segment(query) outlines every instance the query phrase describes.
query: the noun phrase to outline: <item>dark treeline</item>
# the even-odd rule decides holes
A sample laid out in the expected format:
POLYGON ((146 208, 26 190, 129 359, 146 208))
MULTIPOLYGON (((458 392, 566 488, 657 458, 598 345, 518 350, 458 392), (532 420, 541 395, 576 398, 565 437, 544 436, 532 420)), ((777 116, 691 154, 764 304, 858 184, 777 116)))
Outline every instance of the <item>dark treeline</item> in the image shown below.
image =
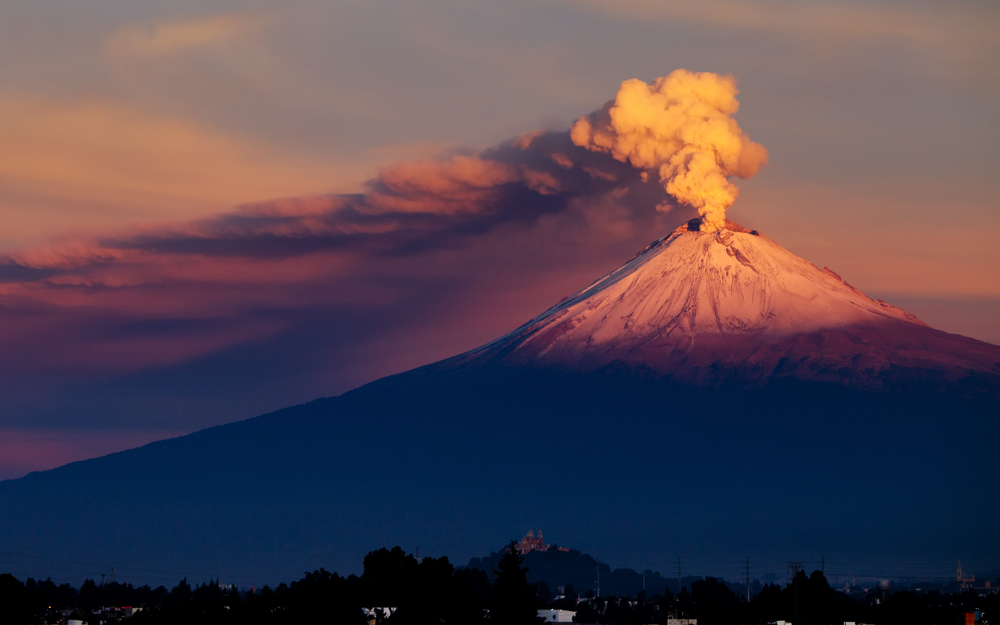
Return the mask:
POLYGON ((722 581, 711 577, 692 583, 690 593, 686 587, 676 596, 666 596, 660 605, 671 604, 679 617, 697 618, 699 625, 725 625, 743 623, 772 623, 778 620, 806 624, 840 625, 845 622, 876 623, 883 625, 928 625, 965 624, 965 613, 980 611, 985 623, 1000 623, 1000 598, 996 594, 981 596, 978 591, 946 594, 936 590, 926 593, 908 591, 880 594, 874 590, 859 599, 831 588, 823 573, 815 571, 809 576, 800 570, 788 585, 782 587, 772 584, 765 585, 749 602, 735 593, 722 581))
POLYGON ((495 625, 538 623, 536 609, 576 610, 575 622, 614 625, 666 624, 668 618, 696 618, 700 625, 732 625, 783 621, 829 625, 852 621, 888 625, 944 625, 965 623, 965 613, 979 611, 982 625, 1000 624, 1000 596, 972 590, 953 593, 899 591, 853 596, 832 589, 820 570, 808 575, 800 571, 787 586, 765 585, 749 602, 723 581, 712 577, 695 581, 675 594, 666 586, 661 593, 638 592, 635 596, 594 596, 593 591, 577 592, 570 583, 559 594, 544 581, 531 584, 524 558, 511 549, 498 558, 488 571, 473 567, 455 568, 446 557, 417 559, 398 548, 373 551, 365 558, 363 575, 345 577, 319 569, 293 582, 250 592, 212 582, 192 586, 184 579, 171 590, 114 583, 99 585, 89 580, 78 589, 48 581, 22 583, 9 575, 0 575, 0 624, 56 623, 72 617, 95 625, 120 620, 124 624, 284 624, 314 622, 361 625, 489 623, 495 625), (107 606, 141 606, 143 610, 130 617, 107 606))
POLYGON ((481 623, 489 610, 492 623, 531 623, 536 611, 536 588, 528 584, 522 558, 513 550, 499 562, 492 584, 484 571, 466 568, 456 570, 446 557, 417 559, 398 547, 370 552, 364 560, 364 574, 345 577, 320 569, 290 583, 248 592, 211 582, 192 586, 184 579, 171 590, 117 583, 97 585, 89 579, 78 591, 66 584, 57 587, 52 581, 22 583, 10 575, 0 576, 0 624, 23 625, 73 618, 94 624, 117 620, 131 624, 285 624, 313 622, 353 624, 383 623, 481 623), (140 606, 144 609, 125 619, 123 612, 106 607, 140 606))
POLYGON ((772 584, 766 585, 749 601, 737 594, 723 581, 712 577, 692 582, 690 590, 685 586, 676 596, 668 589, 661 595, 654 595, 647 600, 641 591, 636 599, 611 597, 593 599, 578 604, 576 622, 615 625, 639 625, 647 623, 666 623, 668 618, 696 618, 699 625, 728 625, 773 623, 780 620, 797 624, 840 625, 845 622, 876 623, 883 625, 960 625, 965 623, 965 613, 979 611, 983 625, 1000 623, 1000 597, 996 594, 982 596, 975 590, 960 593, 946 594, 936 591, 921 593, 902 591, 881 596, 874 591, 860 599, 832 589, 821 571, 815 571, 809 576, 800 571, 787 586, 782 587, 772 584))

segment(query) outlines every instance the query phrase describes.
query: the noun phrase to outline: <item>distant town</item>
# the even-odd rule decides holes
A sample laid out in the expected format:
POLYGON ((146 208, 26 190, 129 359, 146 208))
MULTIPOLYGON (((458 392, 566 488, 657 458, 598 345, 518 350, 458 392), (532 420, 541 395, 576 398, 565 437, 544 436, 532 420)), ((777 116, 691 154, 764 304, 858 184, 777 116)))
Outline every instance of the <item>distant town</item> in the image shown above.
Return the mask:
POLYGON ((363 574, 343 576, 320 569, 295 580, 272 587, 239 587, 219 579, 191 583, 185 578, 171 588, 134 585, 114 578, 86 581, 79 587, 31 578, 22 581, 9 574, 0 575, 0 623, 76 625, 190 623, 340 623, 362 625, 402 623, 582 623, 628 625, 833 624, 1000 625, 1000 568, 986 574, 990 579, 964 574, 959 561, 954 580, 887 580, 832 588, 823 570, 808 570, 799 563, 790 563, 785 583, 755 580, 730 581, 710 576, 663 577, 659 572, 615 569, 575 549, 545 544, 542 532, 531 532, 484 558, 473 558, 466 566, 456 566, 445 557, 420 559, 398 547, 370 552, 364 559, 363 574))

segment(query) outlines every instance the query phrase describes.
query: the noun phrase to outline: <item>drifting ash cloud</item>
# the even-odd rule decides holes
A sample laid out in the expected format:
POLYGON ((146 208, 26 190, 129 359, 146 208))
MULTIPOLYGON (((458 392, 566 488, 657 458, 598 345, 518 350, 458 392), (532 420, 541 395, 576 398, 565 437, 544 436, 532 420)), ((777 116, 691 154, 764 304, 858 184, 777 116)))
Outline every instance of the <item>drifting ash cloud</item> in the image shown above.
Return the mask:
POLYGON ((407 162, 394 165, 369 182, 364 194, 291 198, 244 206, 239 210, 207 219, 175 224, 146 225, 124 232, 85 239, 65 240, 7 257, 0 263, 0 281, 11 283, 39 282, 53 285, 126 286, 161 274, 153 267, 170 256, 232 257, 257 260, 303 256, 328 251, 352 251, 371 256, 388 256, 417 253, 425 248, 460 245, 462 241, 508 224, 529 228, 542 218, 572 210, 578 202, 625 204, 638 207, 659 201, 660 190, 644 181, 636 169, 572 145, 565 133, 538 132, 475 155, 456 155, 448 159, 407 162))
MULTIPOLYGON (((552 296, 540 283, 577 271, 588 271, 590 279, 642 245, 659 227, 653 206, 663 200, 663 191, 630 166, 573 145, 566 133, 536 132, 478 154, 404 163, 386 169, 360 194, 293 198, 254 204, 207 219, 169 224, 151 224, 93 237, 69 237, 0 260, 0 386, 14 395, 53 384, 93 384, 94 403, 106 402, 105 382, 157 371, 158 380, 145 379, 150 394, 171 393, 171 388, 208 395, 253 396, 241 381, 192 391, 191 377, 205 378, 201 363, 215 358, 212 370, 239 370, 254 361, 257 368, 240 375, 247 386, 283 384, 291 395, 275 395, 275 404, 249 408, 225 420, 334 392, 465 349, 512 324, 499 322, 505 310, 481 310, 471 301, 495 286, 517 300, 538 302, 512 319, 520 320, 552 296), (416 337, 460 325, 466 330, 436 338, 432 351, 416 337)), ((20 427, 78 412, 89 400, 73 401, 68 398, 45 412, 34 405, 37 392, 0 407, 0 429, 15 422, 20 427)), ((162 415, 154 428, 175 427, 172 420, 162 415)), ((128 426, 123 405, 115 427, 128 426)), ((115 410, 93 408, 106 419, 115 410)), ((184 409, 185 417, 197 421, 196 411, 184 409)), ((44 391, 43 403, 58 395, 44 391)), ((137 419, 153 419, 153 409, 137 419)))
POLYGON ((66 408, 116 427, 177 427, 180 413, 192 429, 350 388, 370 379, 451 355, 502 333, 571 289, 582 286, 693 214, 688 207, 665 214, 678 200, 705 209, 673 188, 697 186, 698 165, 714 154, 718 162, 705 176, 735 197, 724 176, 753 174, 741 155, 756 150, 723 111, 735 112, 733 79, 698 74, 688 96, 676 96, 670 76, 646 87, 645 114, 626 127, 620 123, 625 91, 643 88, 628 80, 616 100, 579 123, 569 132, 537 131, 475 154, 458 154, 442 160, 404 162, 383 170, 360 194, 304 197, 261 202, 203 220, 143 226, 98 236, 65 238, 0 260, 0 371, 11 395, 23 397, 0 408, 0 429, 66 420, 66 408), (699 104, 704 84, 722 85, 714 105, 699 104), (134 410, 143 396, 170 396, 170 404, 134 410), (137 399, 112 408, 106 398, 124 388, 137 399), (240 397, 248 412, 218 411, 219 403, 240 397), (700 114, 707 139, 694 132, 700 114), (39 408, 39 390, 50 403, 39 408), (660 182, 647 174, 659 170, 660 182))
POLYGON ((649 171, 657 171, 666 192, 682 204, 696 208, 710 227, 722 228, 726 209, 739 194, 728 176, 751 177, 767 162, 767 150, 744 135, 731 116, 739 109, 733 77, 679 70, 650 84, 635 79, 624 82, 616 98, 599 111, 580 118, 568 133, 537 131, 475 155, 454 155, 450 159, 404 162, 388 168, 368 184, 365 194, 287 199, 246 206, 236 212, 182 224, 152 225, 115 235, 58 242, 44 248, 13 255, 0 261, 0 281, 12 283, 35 281, 59 284, 122 286, 144 281, 137 265, 156 265, 156 255, 189 255, 261 258, 300 256, 321 251, 355 249, 371 254, 413 253, 425 247, 455 245, 458 240, 514 222, 527 228, 544 216, 564 212, 579 201, 602 202, 611 199, 640 211, 651 205, 664 212, 674 208, 667 197, 658 197, 649 181, 649 171))

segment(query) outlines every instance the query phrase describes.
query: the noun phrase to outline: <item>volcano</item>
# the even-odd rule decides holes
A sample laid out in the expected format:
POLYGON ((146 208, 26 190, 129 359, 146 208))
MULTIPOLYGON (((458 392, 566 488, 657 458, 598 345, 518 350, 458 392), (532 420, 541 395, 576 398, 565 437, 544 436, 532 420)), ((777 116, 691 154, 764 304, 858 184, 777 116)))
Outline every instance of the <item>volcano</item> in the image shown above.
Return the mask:
POLYGON ((489 362, 532 367, 553 367, 590 372, 613 366, 641 370, 676 381, 695 384, 738 383, 759 386, 780 377, 835 382, 873 389, 896 375, 925 376, 952 381, 1000 374, 1000 350, 996 346, 931 329, 913 315, 883 301, 870 299, 827 267, 820 270, 759 233, 729 221, 724 231, 702 232, 697 218, 651 244, 622 266, 575 295, 565 299, 510 334, 458 358, 455 363, 489 362))
POLYGON ((459 560, 488 553, 529 526, 543 526, 561 542, 623 565, 667 569, 678 554, 697 571, 747 556, 765 561, 804 560, 823 553, 829 561, 883 563, 981 558, 999 551, 1000 488, 991 474, 1000 432, 1000 347, 931 329, 908 312, 864 295, 829 269, 819 269, 758 233, 729 222, 722 231, 702 232, 696 219, 653 243, 618 269, 499 339, 453 358, 370 383, 351 392, 147 446, 0 483, 0 534, 11 551, 77 562, 106 563, 167 584, 180 575, 248 584, 291 579, 318 567, 356 572, 366 551, 393 544, 459 560))

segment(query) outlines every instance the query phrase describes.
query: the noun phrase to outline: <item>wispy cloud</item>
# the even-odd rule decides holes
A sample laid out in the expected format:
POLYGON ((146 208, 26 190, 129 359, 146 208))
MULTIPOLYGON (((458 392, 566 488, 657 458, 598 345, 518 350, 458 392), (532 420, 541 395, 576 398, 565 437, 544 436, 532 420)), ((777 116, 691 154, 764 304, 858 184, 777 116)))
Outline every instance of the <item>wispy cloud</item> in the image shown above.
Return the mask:
POLYGON ((735 30, 761 32, 799 37, 823 36, 836 38, 880 40, 887 38, 924 44, 994 45, 1000 42, 1000 31, 996 27, 999 15, 996 6, 987 4, 977 9, 964 5, 941 4, 917 7, 910 3, 899 4, 847 2, 835 3, 744 0, 663 1, 659 0, 576 0, 571 3, 616 16, 649 20, 680 20, 735 30))
POLYGON ((224 45, 238 39, 249 36, 258 30, 267 22, 263 15, 225 14, 210 17, 176 21, 128 25, 119 29, 106 40, 104 48, 106 53, 113 56, 144 56, 167 55, 193 49, 224 45))
MULTIPOLYGON (((358 181, 370 175, 371 157, 356 163, 268 144, 255 137, 234 134, 189 119, 156 113, 108 100, 57 102, 42 98, 0 97, 0 176, 5 180, 0 195, 0 207, 5 213, 4 238, 22 240, 45 234, 57 222, 61 230, 92 229, 128 222, 191 217, 219 211, 251 200, 330 190, 358 188, 358 181)), ((374 160, 388 160, 389 156, 375 156, 374 160)))

